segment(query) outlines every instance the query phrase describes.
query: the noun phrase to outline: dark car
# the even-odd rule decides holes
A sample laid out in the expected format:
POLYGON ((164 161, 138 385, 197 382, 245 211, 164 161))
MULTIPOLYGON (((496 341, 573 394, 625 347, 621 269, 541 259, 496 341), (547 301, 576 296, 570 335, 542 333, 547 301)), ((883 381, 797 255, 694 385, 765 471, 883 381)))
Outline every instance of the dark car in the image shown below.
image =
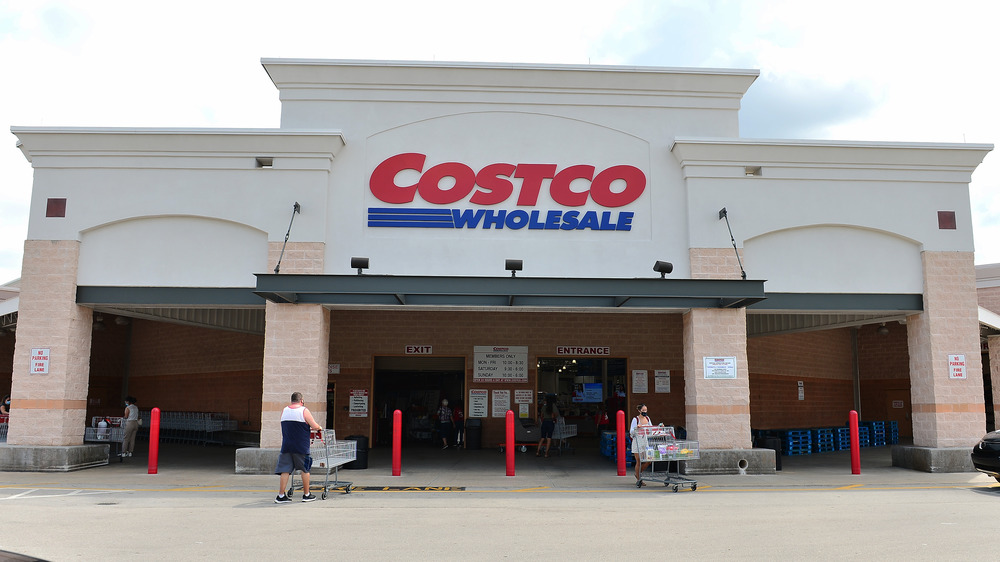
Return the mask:
POLYGON ((1000 483, 1000 431, 996 431, 986 434, 982 439, 972 450, 971 457, 974 467, 979 471, 988 474, 996 479, 1000 483))

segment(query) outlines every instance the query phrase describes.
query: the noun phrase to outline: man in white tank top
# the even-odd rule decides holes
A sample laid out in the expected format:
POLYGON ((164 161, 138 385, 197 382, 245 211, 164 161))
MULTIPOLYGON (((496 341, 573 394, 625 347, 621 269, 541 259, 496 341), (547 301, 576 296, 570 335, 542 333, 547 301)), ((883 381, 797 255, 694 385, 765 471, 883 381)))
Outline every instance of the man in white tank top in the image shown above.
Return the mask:
POLYGON ((303 502, 314 501, 317 497, 310 493, 310 467, 307 466, 306 459, 310 451, 310 430, 320 431, 322 428, 314 419, 310 411, 304 406, 301 392, 294 392, 291 396, 291 402, 283 411, 281 416, 282 446, 280 451, 275 473, 280 475, 279 484, 279 495, 274 499, 275 503, 289 503, 293 500, 285 494, 292 470, 299 470, 302 476, 303 486, 303 502))

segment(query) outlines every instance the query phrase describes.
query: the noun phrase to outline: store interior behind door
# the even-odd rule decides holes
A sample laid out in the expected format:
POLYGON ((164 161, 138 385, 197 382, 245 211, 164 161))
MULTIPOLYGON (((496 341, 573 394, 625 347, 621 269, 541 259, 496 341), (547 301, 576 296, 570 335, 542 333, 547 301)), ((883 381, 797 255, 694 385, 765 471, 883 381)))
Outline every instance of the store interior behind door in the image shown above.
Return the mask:
POLYGON ((432 445, 435 434, 435 414, 442 398, 447 398, 452 406, 462 402, 464 391, 465 357, 427 357, 394 356, 390 357, 374 357, 374 401, 377 416, 374 440, 376 445, 389 446, 391 442, 393 412, 398 409, 403 413, 403 425, 402 442, 404 446, 432 445))

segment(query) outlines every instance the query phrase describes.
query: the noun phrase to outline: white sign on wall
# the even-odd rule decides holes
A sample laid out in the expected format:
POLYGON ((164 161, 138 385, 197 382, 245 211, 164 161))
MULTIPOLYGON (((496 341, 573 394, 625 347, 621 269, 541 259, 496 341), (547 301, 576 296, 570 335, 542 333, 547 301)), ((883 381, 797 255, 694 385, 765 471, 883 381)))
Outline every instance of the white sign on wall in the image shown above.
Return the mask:
POLYGON ((964 354, 957 354, 955 355, 948 355, 949 373, 949 379, 967 379, 966 359, 964 354))
POLYGON ((510 390, 492 390, 492 406, 493 410, 492 417, 497 418, 505 418, 506 412, 510 409, 511 401, 510 403, 511 394, 510 390))
POLYGON ((533 391, 530 389, 514 389, 514 402, 517 404, 531 404, 534 402, 533 397, 533 391))
POLYGON ((488 389, 469 389, 469 409, 468 416, 471 418, 484 418, 488 417, 488 389))
POLYGON ((633 393, 642 393, 640 394, 648 393, 648 371, 644 370, 632 370, 632 389, 633 393))
POLYGON ((349 406, 349 417, 368 417, 368 389, 355 389, 350 391, 349 406))
POLYGON ((655 393, 670 393, 670 370, 654 370, 654 389, 655 393))
POLYGON ((703 361, 704 367, 704 379, 737 379, 736 361, 736 357, 704 357, 703 361))
POLYGON ((30 365, 29 370, 30 374, 49 374, 50 348, 32 348, 30 354, 30 365))
POLYGON ((340 372, 340 364, 338 363, 330 363, 332 364, 328 364, 328 374, 339 374, 340 372))
POLYGON ((527 355, 528 351, 528 346, 474 346, 475 364, 473 382, 527 383, 528 379, 527 355))

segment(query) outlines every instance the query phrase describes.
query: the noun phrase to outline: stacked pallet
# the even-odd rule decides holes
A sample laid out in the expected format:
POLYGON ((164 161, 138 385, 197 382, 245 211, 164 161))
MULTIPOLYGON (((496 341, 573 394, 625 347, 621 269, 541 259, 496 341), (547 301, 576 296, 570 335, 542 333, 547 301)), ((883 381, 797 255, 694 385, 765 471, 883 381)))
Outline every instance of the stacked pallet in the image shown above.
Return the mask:
POLYGON ((835 441, 833 428, 818 428, 812 430, 812 450, 816 453, 831 452, 837 450, 835 441))
POLYGON ((837 450, 846 450, 850 449, 851 443, 850 428, 845 426, 846 427, 840 427, 834 428, 835 430, 834 436, 837 450))
POLYGON ((869 421, 863 423, 863 426, 868 429, 869 439, 869 447, 886 446, 886 423, 883 421, 869 421))
POLYGON ((897 421, 888 421, 887 424, 887 440, 889 444, 898 444, 899 440, 899 430, 897 421))
POLYGON ((858 435, 859 447, 870 447, 870 439, 869 428, 863 425, 859 425, 858 430, 858 435))
POLYGON ((810 430, 806 429, 799 429, 795 430, 788 430, 782 431, 780 436, 782 440, 782 453, 785 455, 806 455, 812 453, 812 435, 810 430))
MULTIPOLYGON (((599 443, 599 450, 601 455, 607 457, 613 461, 617 461, 617 435, 615 431, 603 431, 599 443)), ((627 433, 625 436, 625 459, 626 465, 630 466, 634 464, 634 458, 631 452, 631 438, 627 433)))

